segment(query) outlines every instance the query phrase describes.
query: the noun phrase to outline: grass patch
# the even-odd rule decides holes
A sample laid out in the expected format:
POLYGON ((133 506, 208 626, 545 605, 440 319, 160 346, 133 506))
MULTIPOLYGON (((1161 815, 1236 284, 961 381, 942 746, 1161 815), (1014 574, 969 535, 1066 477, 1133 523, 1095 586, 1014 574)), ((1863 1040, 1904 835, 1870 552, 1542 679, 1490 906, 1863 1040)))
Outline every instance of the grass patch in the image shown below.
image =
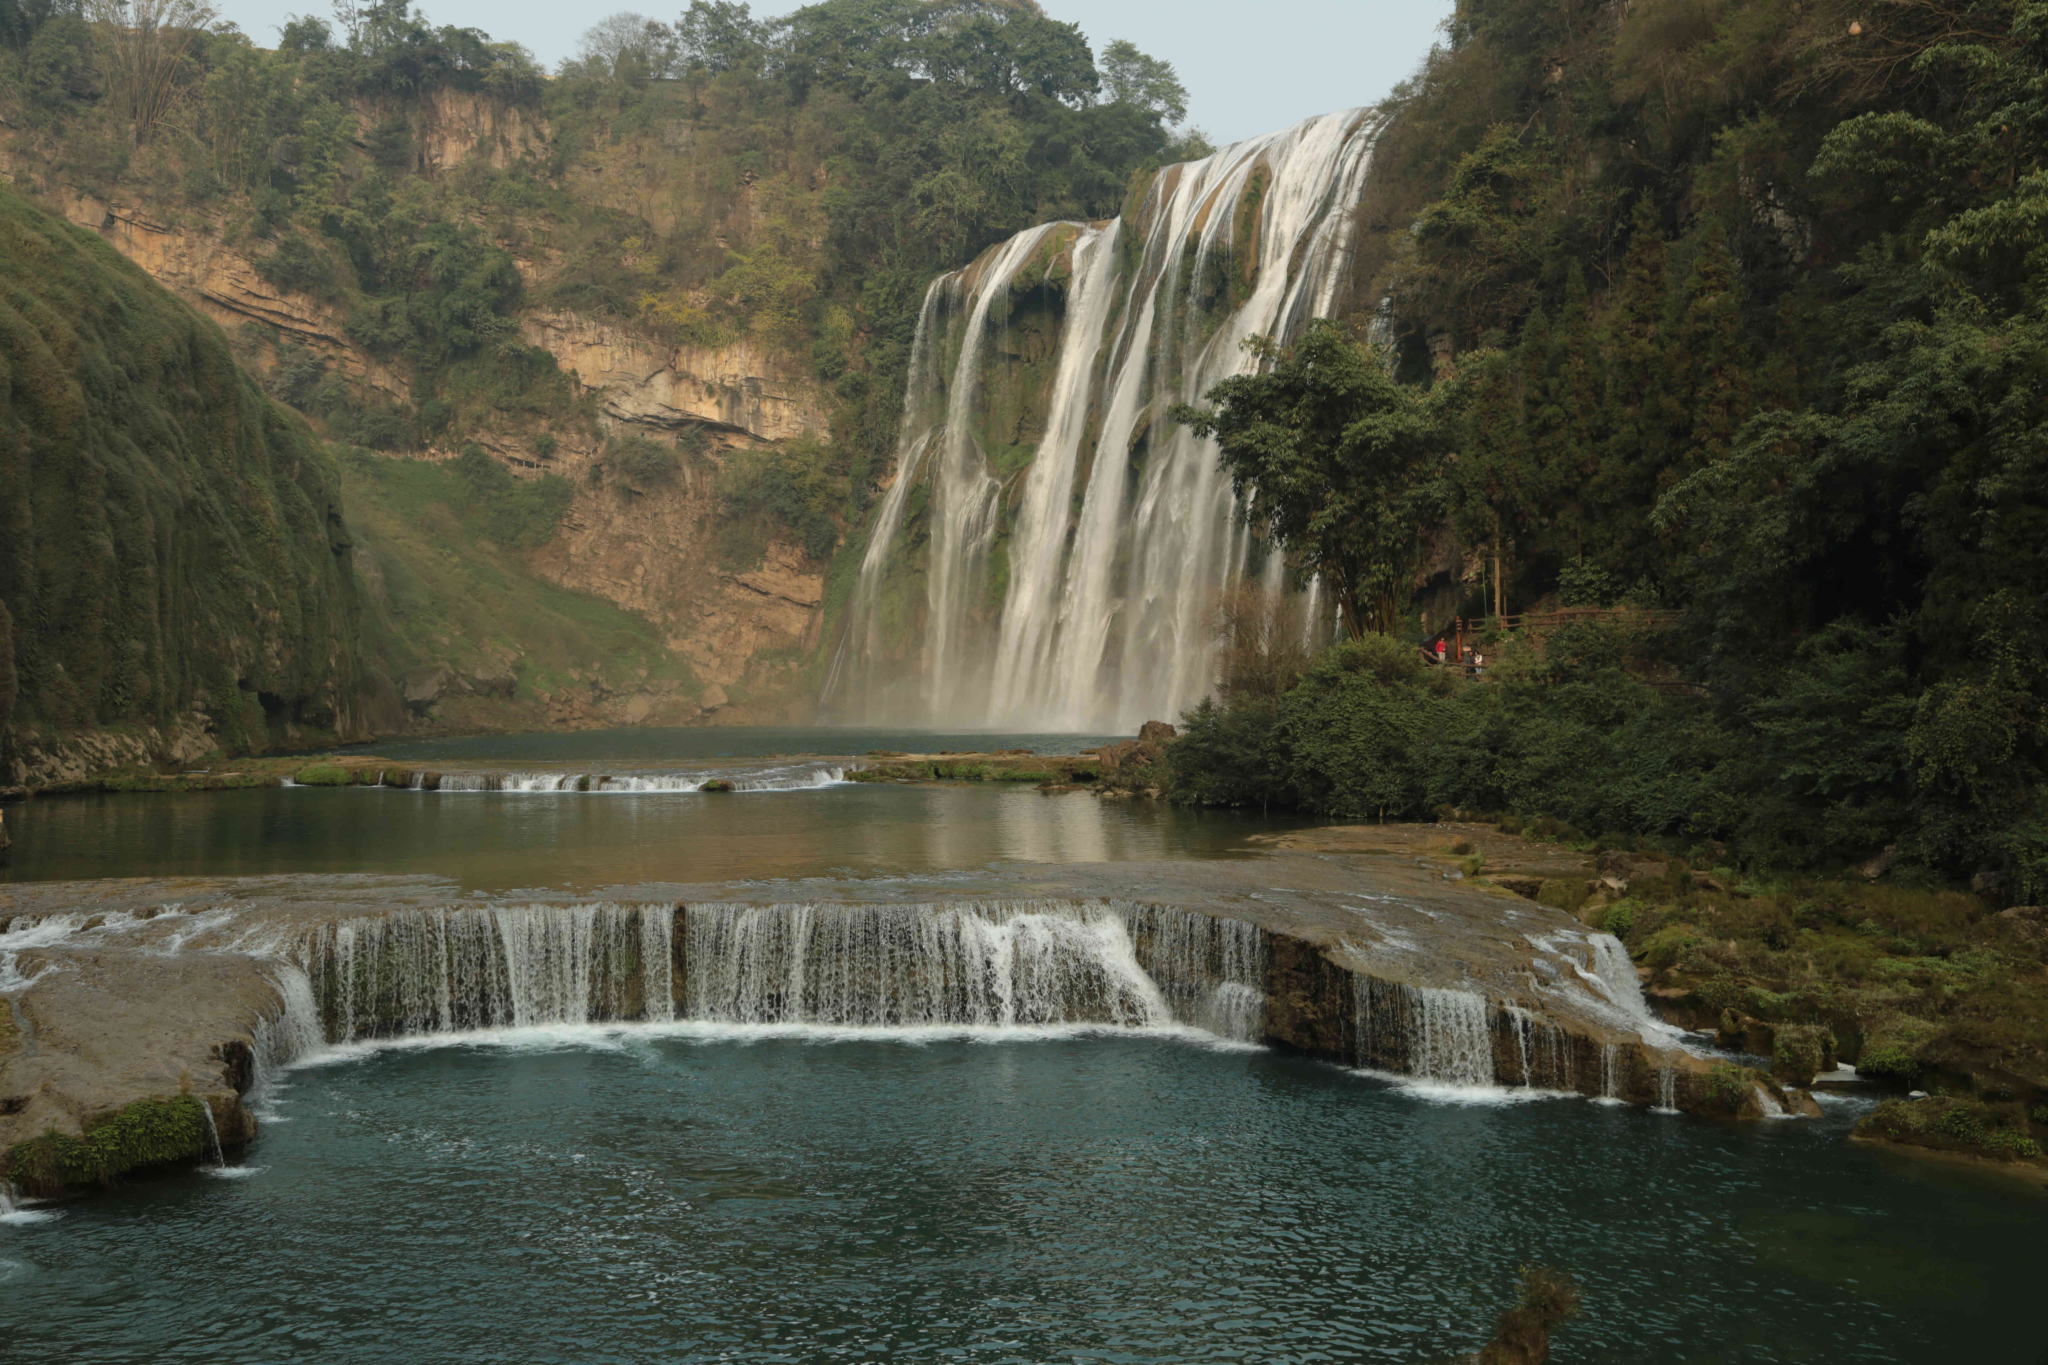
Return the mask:
POLYGON ((615 683, 671 684, 682 695, 696 697, 702 686, 687 664, 670 654, 655 623, 595 597, 570 591, 538 579, 518 552, 492 540, 460 513, 469 487, 457 473, 432 463, 356 452, 343 466, 343 486, 365 590, 365 644, 395 678, 422 664, 446 662, 460 671, 489 666, 508 656, 519 658, 517 697, 566 687, 597 660, 615 683))

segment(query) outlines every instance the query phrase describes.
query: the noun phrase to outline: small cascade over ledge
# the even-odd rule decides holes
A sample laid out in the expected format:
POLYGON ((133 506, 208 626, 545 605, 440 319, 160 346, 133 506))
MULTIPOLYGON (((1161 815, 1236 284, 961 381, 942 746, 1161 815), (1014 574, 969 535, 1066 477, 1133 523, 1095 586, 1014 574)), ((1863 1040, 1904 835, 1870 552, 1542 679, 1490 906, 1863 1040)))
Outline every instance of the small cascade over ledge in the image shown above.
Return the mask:
POLYGON ((449 884, 417 878, 247 878, 206 888, 171 882, 17 887, 15 912, 0 919, 5 1002, 41 1036, 95 1028, 97 1001, 132 1000, 148 1027, 124 1026, 123 1051, 75 1049, 36 1062, 53 1079, 20 1113, 0 1114, 0 1135, 16 1142, 64 1120, 66 1096, 158 1096, 156 1077, 189 1073, 218 1124, 191 1155, 216 1160, 253 1137, 280 1073, 333 1047, 560 1029, 769 1028, 1041 1033, 1046 1028, 1192 1034, 1283 1049, 1457 1095, 1566 1093, 1732 1118, 1811 1112, 1811 1103, 1752 1071, 1741 1086, 1646 1017, 1619 946, 1545 907, 1420 883, 1398 893, 1360 889, 1355 870, 1285 852, 1258 861, 1021 867, 909 880, 829 879, 642 890, 587 899, 452 897, 449 884))
POLYGON ((1252 544, 1211 441, 1195 439, 1166 413, 1256 363, 1241 344, 1254 334, 1288 338, 1334 307, 1348 272, 1354 221, 1379 126, 1376 115, 1351 109, 1160 171, 1130 215, 1103 225, 1059 222, 1031 228, 929 288, 913 345, 894 479, 876 513, 820 704, 827 718, 863 722, 1125 732, 1154 716, 1179 714, 1211 691, 1214 673, 1213 609, 1226 587, 1256 581, 1275 603, 1285 591, 1283 564, 1252 544))
POLYGON ((1256 926, 1171 908, 1121 903, 1025 900, 896 905, 772 904, 623 905, 610 903, 404 910, 343 920, 314 930, 277 982, 285 1007, 258 1032, 258 1066, 279 1064, 322 1044, 548 1025, 689 1020, 737 1024, 996 1028, 1067 1024, 1144 1028, 1191 1025, 1241 1043, 1260 1041, 1265 985, 1265 932, 1256 926))

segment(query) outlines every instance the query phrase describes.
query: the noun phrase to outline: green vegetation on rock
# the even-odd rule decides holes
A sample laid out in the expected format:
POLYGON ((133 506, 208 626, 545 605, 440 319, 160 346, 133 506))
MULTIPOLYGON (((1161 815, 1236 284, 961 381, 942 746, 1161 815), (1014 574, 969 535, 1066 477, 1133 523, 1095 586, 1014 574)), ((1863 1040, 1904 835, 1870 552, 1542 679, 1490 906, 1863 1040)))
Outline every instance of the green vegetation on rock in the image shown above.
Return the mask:
POLYGON ((364 589, 364 653, 395 680, 420 667, 446 663, 460 674, 512 681, 514 700, 532 702, 538 692, 573 686, 623 687, 644 682, 673 694, 695 697, 701 686, 687 666, 666 649, 659 630, 644 618, 593 597, 551 585, 537 578, 512 550, 520 538, 552 534, 559 508, 535 481, 520 480, 496 502, 468 475, 461 460, 440 464, 357 451, 342 460, 343 486, 364 589), (513 546, 495 539, 510 527, 513 546))
POLYGON ((334 734, 354 728, 356 601, 334 467, 302 421, 264 396, 238 368, 221 333, 103 243, 0 188, 0 596, 13 626, 0 640, 14 680, 10 736, 172 723, 195 712, 223 749, 258 747, 302 734, 334 734))
POLYGON ((1856 1136, 2009 1162, 2039 1163, 2044 1155, 2040 1142, 2029 1135, 2026 1113, 2012 1104, 1988 1104, 1966 1097, 1932 1096, 1919 1099, 1895 1099, 1886 1101, 1856 1125, 1856 1136))
POLYGON ((13 1146, 0 1159, 0 1174, 35 1197, 56 1197, 72 1187, 110 1184, 129 1171, 148 1166, 200 1157, 206 1153, 207 1129, 202 1100, 187 1094, 171 1098, 139 1100, 87 1124, 82 1135, 75 1137, 53 1131, 13 1146))

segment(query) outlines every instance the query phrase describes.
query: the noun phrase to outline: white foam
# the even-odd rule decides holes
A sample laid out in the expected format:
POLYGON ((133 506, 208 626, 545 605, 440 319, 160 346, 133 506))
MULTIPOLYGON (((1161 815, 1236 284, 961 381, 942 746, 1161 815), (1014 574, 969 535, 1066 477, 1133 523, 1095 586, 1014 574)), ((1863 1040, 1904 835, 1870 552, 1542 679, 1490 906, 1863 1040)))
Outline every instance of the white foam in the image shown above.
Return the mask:
MULTIPOLYGON (((297 1071, 349 1063, 382 1054, 473 1048, 536 1053, 575 1050, 622 1054, 658 1041, 709 1045, 795 1042, 813 1045, 888 1044, 915 1048, 944 1043, 971 1043, 987 1045, 1030 1044, 1098 1038, 1128 1038, 1166 1041, 1214 1051, 1248 1053, 1264 1051, 1259 1045, 1231 1040, 1189 1025, 1169 1024, 1134 1026, 1088 1023, 1021 1025, 940 1024, 907 1026, 821 1024, 798 1022, 762 1023, 686 1020, 670 1022, 535 1026, 436 1033, 331 1045, 298 1059, 290 1069, 297 1071)), ((265 1123, 286 1121, 261 1115, 265 1123)))
POLYGON ((1475 1085, 1454 1084, 1408 1074, 1387 1072, 1376 1068, 1354 1066, 1343 1068, 1351 1074, 1381 1082, 1403 1094, 1434 1103, 1476 1106, 1505 1106, 1545 1100, 1577 1100, 1587 1098, 1575 1092, 1523 1086, 1475 1085))
MULTIPOLYGON (((436 792, 452 795, 469 794, 576 796, 672 795, 701 793, 712 781, 729 784, 732 793, 811 791, 846 784, 845 769, 841 765, 801 763, 720 771, 617 773, 574 771, 498 771, 438 772, 436 792)), ((413 770, 407 790, 424 790, 428 770, 413 770)))

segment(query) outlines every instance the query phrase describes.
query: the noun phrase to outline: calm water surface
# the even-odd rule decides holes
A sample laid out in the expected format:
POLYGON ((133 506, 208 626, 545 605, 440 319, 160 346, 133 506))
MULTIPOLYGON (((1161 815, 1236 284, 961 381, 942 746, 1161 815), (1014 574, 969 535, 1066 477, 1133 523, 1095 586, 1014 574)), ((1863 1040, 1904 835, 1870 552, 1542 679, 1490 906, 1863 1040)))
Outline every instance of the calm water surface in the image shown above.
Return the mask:
POLYGON ((407 742, 396 740, 358 746, 355 751, 420 762, 494 761, 533 762, 620 759, 643 760, 700 760, 788 755, 863 755, 872 752, 985 752, 1021 748, 1044 754, 1069 754, 1132 736, 997 731, 937 732, 851 727, 699 727, 641 728, 498 735, 407 742))
MULTIPOLYGON (((1174 808, 1152 801, 1106 800, 1088 792, 1042 793, 1029 784, 846 785, 753 792, 430 792, 375 788, 261 788, 238 791, 41 797, 7 808, 14 846, 0 882, 136 876, 368 872, 440 874, 481 890, 848 874, 895 875, 984 866, 994 861, 1089 862, 1237 855, 1250 834, 1299 826, 1303 821, 1174 808)), ((398 762, 568 773, 619 771, 756 776, 770 772, 799 781, 821 765, 765 762, 767 755, 834 753, 830 740, 906 750, 1030 747, 1070 752, 1100 741, 1088 736, 903 734, 892 731, 695 729, 487 737, 375 748, 398 762)))
POLYGON ((2035 1296, 2043 1198, 1840 1146, 1841 1120, 1728 1127, 1561 1099, 1503 1106, 1437 1103, 1311 1062, 1144 1037, 924 1041, 627 1034, 390 1052, 298 1072, 239 1180, 192 1173, 57 1207, 54 1220, 0 1223, 0 1339, 20 1361, 679 1362, 1427 1361, 1474 1348, 1526 1263, 1564 1267, 1584 1286, 1588 1311, 1556 1338, 1559 1362, 2031 1362, 2042 1359, 2035 1296))

